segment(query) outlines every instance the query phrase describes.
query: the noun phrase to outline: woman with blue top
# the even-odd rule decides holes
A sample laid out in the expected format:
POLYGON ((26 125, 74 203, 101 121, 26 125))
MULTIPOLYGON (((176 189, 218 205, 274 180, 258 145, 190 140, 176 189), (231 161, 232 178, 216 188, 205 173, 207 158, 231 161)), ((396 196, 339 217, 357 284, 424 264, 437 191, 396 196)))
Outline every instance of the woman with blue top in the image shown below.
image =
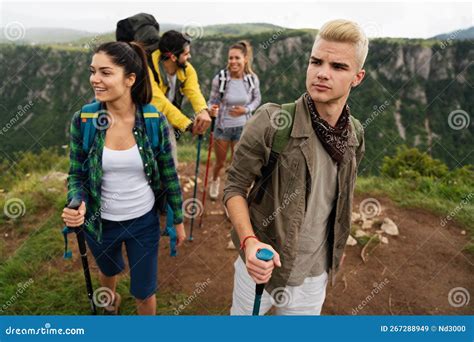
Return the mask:
POLYGON ((159 219, 156 213, 156 208, 164 192, 174 216, 179 246, 185 239, 180 186, 172 155, 166 118, 150 104, 152 96, 145 51, 136 43, 111 42, 102 44, 95 50, 90 67, 90 83, 94 91, 96 101, 83 107, 81 111, 74 114, 71 125, 70 166, 68 181, 68 201, 75 199, 83 202, 77 210, 65 208, 61 217, 69 228, 84 225, 87 243, 99 268, 101 289, 110 300, 104 304, 104 314, 115 315, 119 313, 120 295, 116 292, 117 276, 126 268, 121 248, 125 245, 130 273, 130 292, 136 300, 138 315, 156 315, 156 302, 158 255, 158 247, 160 235, 159 219))
POLYGON ((225 163, 228 150, 230 146, 233 155, 233 148, 240 138, 244 125, 261 102, 261 97, 259 85, 259 79, 252 69, 252 48, 248 41, 240 41, 229 48, 227 68, 220 71, 213 79, 209 103, 213 116, 217 115, 216 124, 214 132, 215 144, 215 154, 216 160, 213 171, 213 177, 210 183, 210 195, 211 199, 217 199, 219 193, 220 179, 219 174, 225 163))

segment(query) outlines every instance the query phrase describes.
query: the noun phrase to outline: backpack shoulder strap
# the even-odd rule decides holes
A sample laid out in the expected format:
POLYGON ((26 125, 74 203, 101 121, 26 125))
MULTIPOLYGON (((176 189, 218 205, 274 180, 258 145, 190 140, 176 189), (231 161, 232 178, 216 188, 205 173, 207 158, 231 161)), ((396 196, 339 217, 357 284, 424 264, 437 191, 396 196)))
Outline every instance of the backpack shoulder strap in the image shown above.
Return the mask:
POLYGON ((285 122, 289 120, 290 124, 283 127, 277 130, 274 136, 272 144, 272 151, 279 154, 283 151, 287 144, 290 136, 293 124, 295 114, 296 104, 295 102, 291 102, 293 103, 282 104, 280 112, 277 114, 283 116, 289 115, 289 118, 283 118, 285 122))
POLYGON ((159 121, 160 113, 154 106, 150 104, 145 104, 147 105, 142 106, 142 110, 145 123, 147 137, 150 142, 152 146, 153 150, 159 149, 159 143, 160 145, 159 136, 159 121))
POLYGON ((219 91, 221 99, 222 99, 225 93, 225 91, 227 83, 227 73, 225 69, 221 69, 219 73, 219 91))
POLYGON ((286 146, 289 140, 294 120, 296 106, 295 102, 291 103, 283 104, 280 111, 275 115, 280 115, 284 117, 285 122, 289 120, 290 124, 285 126, 280 129, 276 130, 273 138, 270 156, 267 164, 262 167, 260 178, 256 182, 258 189, 253 200, 257 204, 261 203, 266 187, 277 164, 279 156, 286 146))
POLYGON ((93 102, 83 106, 81 110, 80 116, 81 122, 81 132, 83 143, 83 149, 87 155, 94 140, 96 130, 97 120, 101 106, 101 102, 93 102))
POLYGON ((246 74, 244 77, 245 81, 249 84, 250 88, 250 90, 253 90, 255 87, 254 77, 253 74, 246 74))
POLYGON ((152 72, 155 81, 159 86, 160 82, 159 76, 157 72, 157 71, 153 62, 152 55, 152 53, 147 53, 146 55, 148 64, 152 72))
POLYGON ((352 115, 350 115, 350 119, 351 129, 355 132, 357 140, 357 143, 359 146, 362 140, 363 133, 363 129, 362 125, 359 120, 355 119, 352 115))

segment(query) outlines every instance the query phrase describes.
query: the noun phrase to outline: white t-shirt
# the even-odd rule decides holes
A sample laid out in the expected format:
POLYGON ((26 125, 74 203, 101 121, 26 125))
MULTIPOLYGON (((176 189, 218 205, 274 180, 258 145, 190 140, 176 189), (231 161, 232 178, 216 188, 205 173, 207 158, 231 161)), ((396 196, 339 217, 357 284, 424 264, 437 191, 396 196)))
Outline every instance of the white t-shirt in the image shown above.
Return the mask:
POLYGON ((136 143, 132 148, 125 150, 112 150, 104 146, 102 160, 102 166, 103 172, 101 190, 101 218, 113 221, 122 221, 140 217, 147 213, 153 208, 155 200, 154 194, 146 178, 143 163, 136 143))
POLYGON ((175 97, 176 82, 177 76, 176 74, 172 75, 170 75, 166 73, 166 74, 168 81, 169 88, 168 92, 167 97, 170 102, 173 102, 175 97))

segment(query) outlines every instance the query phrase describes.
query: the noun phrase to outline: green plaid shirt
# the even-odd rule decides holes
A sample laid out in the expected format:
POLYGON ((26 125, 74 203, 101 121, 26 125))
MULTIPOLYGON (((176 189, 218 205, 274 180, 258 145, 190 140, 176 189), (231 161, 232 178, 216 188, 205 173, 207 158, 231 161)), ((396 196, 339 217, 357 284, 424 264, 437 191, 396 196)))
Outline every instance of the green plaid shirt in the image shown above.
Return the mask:
MULTIPOLYGON (((97 129, 94 140, 87 155, 83 148, 83 138, 81 132, 80 110, 74 114, 71 124, 70 135, 70 166, 68 180, 68 203, 74 198, 83 200, 86 204, 86 214, 84 226, 98 241, 102 240, 101 200, 102 158, 106 129, 97 129)), ((159 116, 159 140, 160 144, 159 153, 155 154, 146 134, 144 118, 141 110, 137 110, 135 124, 133 132, 142 160, 146 178, 154 193, 156 202, 165 191, 167 201, 174 214, 174 224, 183 223, 182 202, 182 197, 178 178, 171 151, 171 145, 169 141, 169 132, 167 120, 163 114, 159 116)))

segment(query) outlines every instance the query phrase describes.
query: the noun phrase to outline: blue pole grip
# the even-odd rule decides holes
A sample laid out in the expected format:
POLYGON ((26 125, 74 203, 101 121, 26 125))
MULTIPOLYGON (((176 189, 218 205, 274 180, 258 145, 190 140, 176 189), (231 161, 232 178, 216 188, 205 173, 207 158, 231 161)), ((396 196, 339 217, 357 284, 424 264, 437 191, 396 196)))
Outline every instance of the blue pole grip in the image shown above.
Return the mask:
MULTIPOLYGON (((257 283, 256 288, 253 311, 252 315, 256 316, 260 315, 259 314, 261 299, 264 290, 265 284, 258 284, 257 283)), ((273 259, 274 253, 266 248, 262 248, 257 251, 256 256, 259 260, 265 261, 269 261, 273 259)))
POLYGON ((257 250, 256 256, 259 260, 268 261, 272 260, 274 253, 271 251, 265 248, 264 248, 257 250))

